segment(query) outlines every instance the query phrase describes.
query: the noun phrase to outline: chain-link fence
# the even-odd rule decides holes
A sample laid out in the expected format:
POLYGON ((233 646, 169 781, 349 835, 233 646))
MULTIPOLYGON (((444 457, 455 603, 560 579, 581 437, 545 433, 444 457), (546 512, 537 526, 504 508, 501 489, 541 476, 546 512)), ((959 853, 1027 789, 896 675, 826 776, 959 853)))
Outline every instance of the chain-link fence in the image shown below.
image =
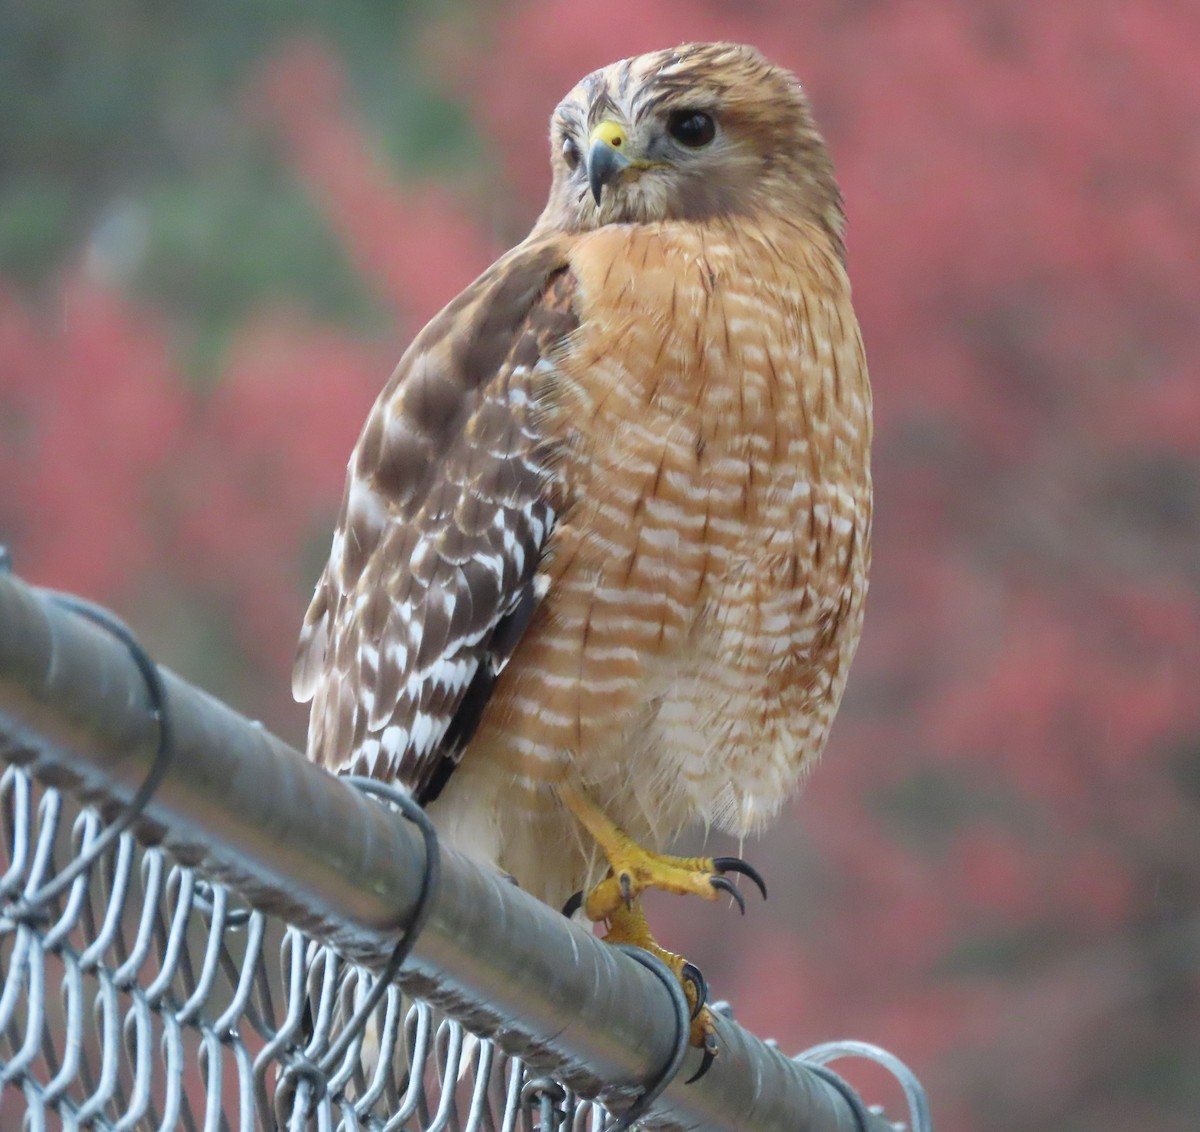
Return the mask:
POLYGON ((904 1082, 915 1132, 929 1127, 920 1085, 892 1058, 869 1047, 828 1047, 797 1065, 727 1021, 721 1022, 722 1055, 703 1079, 687 1086, 686 1008, 674 980, 607 947, 515 888, 438 849, 419 812, 406 817, 322 775, 270 735, 151 663, 121 626, 74 602, 48 599, 11 578, 0 577, 0 755, 8 765, 0 779, 0 1128, 225 1129, 611 1129, 637 1118, 657 1127, 878 1131, 891 1128, 822 1064, 835 1056, 862 1054, 886 1060, 904 1082))
POLYGON ((235 899, 224 887, 211 885, 155 847, 142 847, 128 830, 94 856, 105 823, 94 809, 78 809, 54 789, 40 789, 22 769, 10 766, 0 780, 0 814, 6 870, 0 882, 0 956, 5 978, 0 1003, 0 1081, 23 1092, 29 1126, 42 1129, 52 1113, 66 1126, 155 1129, 289 1126, 295 1113, 309 1113, 319 1126, 494 1131, 536 1127, 601 1128, 605 1113, 485 1042, 467 1037, 461 1026, 391 987, 365 1017, 346 1027, 375 984, 375 976, 235 899), (64 868, 87 857, 91 864, 61 891, 53 884, 64 868))

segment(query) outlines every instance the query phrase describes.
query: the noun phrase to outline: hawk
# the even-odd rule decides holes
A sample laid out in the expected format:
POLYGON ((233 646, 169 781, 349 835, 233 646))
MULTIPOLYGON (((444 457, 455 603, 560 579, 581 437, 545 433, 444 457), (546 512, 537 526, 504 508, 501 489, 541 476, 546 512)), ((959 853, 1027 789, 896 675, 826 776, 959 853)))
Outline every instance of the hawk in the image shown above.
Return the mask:
POLYGON ((353 453, 332 550, 304 622, 294 674, 295 697, 312 703, 307 755, 329 769, 399 783, 427 808, 446 843, 513 876, 522 887, 556 906, 574 901, 615 940, 635 942, 667 958, 697 1012, 692 1037, 710 1056, 715 1046, 698 971, 653 941, 638 899, 650 887, 714 898, 733 888, 724 873, 758 874, 738 858, 675 859, 661 853, 674 834, 693 822, 746 834, 772 818, 824 747, 860 634, 869 563, 871 402, 865 358, 844 264, 842 198, 800 82, 746 45, 690 44, 621 61, 583 78, 551 117, 552 183, 548 203, 529 236, 487 270, 417 335, 375 404, 353 453))

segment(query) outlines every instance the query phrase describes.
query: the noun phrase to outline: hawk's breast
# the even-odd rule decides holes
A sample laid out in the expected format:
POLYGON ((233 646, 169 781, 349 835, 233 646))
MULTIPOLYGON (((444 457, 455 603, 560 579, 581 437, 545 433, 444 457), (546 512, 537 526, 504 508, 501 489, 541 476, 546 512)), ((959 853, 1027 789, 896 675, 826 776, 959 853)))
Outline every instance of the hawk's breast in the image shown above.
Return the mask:
POLYGON ((795 229, 789 241, 744 225, 679 225, 654 228, 608 227, 581 239, 572 257, 580 329, 556 362, 555 426, 564 431, 560 483, 565 503, 544 566, 550 589, 490 702, 477 741, 536 796, 539 784, 573 772, 630 832, 664 833, 699 815, 737 827, 769 816, 794 784, 802 764, 822 748, 860 631, 870 529, 869 394, 863 353, 842 267, 816 230, 795 229), (647 786, 631 803, 630 771, 647 786))

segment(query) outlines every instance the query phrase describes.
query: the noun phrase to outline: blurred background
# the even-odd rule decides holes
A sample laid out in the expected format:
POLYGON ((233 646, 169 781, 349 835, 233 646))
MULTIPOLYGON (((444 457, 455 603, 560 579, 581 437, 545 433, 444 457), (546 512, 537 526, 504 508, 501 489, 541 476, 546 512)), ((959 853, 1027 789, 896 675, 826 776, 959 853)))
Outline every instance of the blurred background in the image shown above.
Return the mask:
MULTIPOLYGON (((826 759, 781 823, 745 852, 769 877, 773 898, 741 919, 724 908, 660 905, 663 942, 689 953, 746 1026, 792 1050, 842 1035, 882 1043, 913 1065, 929 1087, 940 1128, 965 1132, 1193 1132, 1200 1122, 1200 75, 1200 7, 1165 1, 758 0, 753 3, 369 0, 114 0, 102 5, 0 3, 0 355, 0 533, 23 577, 111 604, 164 662, 301 745, 306 719, 287 692, 295 635, 328 546, 348 454, 370 404, 415 330, 533 222, 548 188, 547 116, 583 73, 622 56, 697 38, 753 42, 804 79, 832 148, 848 203, 850 267, 875 385, 877 512, 874 575, 864 640, 826 759)), ((858 1073, 871 1099, 896 1100, 879 1077, 858 1073)))

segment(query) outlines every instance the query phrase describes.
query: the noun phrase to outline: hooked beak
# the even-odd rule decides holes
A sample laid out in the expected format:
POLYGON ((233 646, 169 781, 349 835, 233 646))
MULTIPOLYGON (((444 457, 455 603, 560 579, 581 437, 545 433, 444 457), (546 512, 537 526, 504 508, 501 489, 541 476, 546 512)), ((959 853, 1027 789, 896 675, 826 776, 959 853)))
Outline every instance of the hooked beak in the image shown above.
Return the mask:
POLYGON ((587 159, 588 183, 596 205, 600 206, 603 187, 616 181, 632 163, 627 154, 628 142, 625 130, 617 123, 610 120, 601 123, 592 131, 587 159))

